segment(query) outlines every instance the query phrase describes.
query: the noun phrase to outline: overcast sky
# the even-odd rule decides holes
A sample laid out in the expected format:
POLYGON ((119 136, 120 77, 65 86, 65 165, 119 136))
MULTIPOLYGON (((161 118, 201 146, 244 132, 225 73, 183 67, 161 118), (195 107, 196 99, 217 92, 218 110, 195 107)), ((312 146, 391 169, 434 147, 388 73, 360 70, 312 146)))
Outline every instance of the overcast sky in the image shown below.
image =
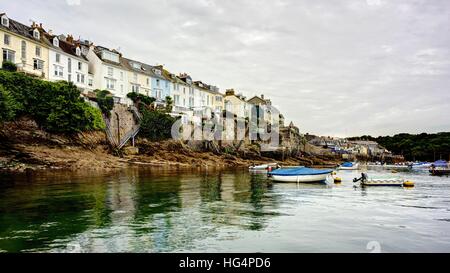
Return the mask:
POLYGON ((59 34, 73 34, 111 48, 119 49, 125 56, 152 64, 163 64, 173 73, 187 72, 196 80, 219 86, 222 91, 233 87, 248 97, 264 93, 285 115, 287 120, 293 120, 303 133, 307 132, 322 135, 348 136, 365 134, 384 135, 405 132, 412 133, 450 131, 450 1, 446 0, 348 0, 330 1, 266 0, 162 0, 156 1, 126 0, 0 0, 0 11, 4 11, 12 18, 27 24, 33 19, 59 34))

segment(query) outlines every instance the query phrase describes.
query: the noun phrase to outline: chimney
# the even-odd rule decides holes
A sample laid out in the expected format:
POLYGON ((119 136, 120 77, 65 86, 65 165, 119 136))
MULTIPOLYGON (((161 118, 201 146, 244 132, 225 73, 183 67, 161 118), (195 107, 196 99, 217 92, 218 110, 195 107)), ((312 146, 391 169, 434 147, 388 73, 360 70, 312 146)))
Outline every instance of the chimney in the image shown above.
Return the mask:
POLYGON ((230 96, 235 95, 235 93, 234 89, 227 89, 225 94, 226 96, 230 96))
POLYGON ((264 94, 262 94, 261 97, 261 99, 265 100, 264 99, 264 94))
POLYGON ((66 39, 67 42, 72 44, 74 40, 72 35, 69 34, 66 39))

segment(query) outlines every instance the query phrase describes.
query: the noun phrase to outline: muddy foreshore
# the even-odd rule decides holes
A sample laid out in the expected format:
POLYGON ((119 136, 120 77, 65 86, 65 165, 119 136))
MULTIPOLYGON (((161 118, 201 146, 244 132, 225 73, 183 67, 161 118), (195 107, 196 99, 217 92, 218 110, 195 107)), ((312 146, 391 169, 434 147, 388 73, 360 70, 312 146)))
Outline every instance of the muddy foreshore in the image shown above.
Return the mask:
POLYGON ((283 161, 275 160, 271 158, 263 157, 252 151, 244 151, 233 154, 221 153, 219 154, 207 151, 196 151, 180 141, 151 142, 140 138, 136 143, 139 153, 126 153, 119 156, 114 154, 106 143, 105 133, 101 132, 85 133, 70 137, 46 133, 42 130, 32 121, 24 119, 16 122, 5 123, 0 128, 0 171, 7 172, 18 172, 55 169, 78 171, 82 170, 91 171, 111 171, 133 166, 188 169, 193 168, 228 168, 247 167, 252 164, 257 164, 271 162, 277 162, 283 165, 325 166, 339 164, 336 160, 311 156, 298 158, 290 158, 283 161))

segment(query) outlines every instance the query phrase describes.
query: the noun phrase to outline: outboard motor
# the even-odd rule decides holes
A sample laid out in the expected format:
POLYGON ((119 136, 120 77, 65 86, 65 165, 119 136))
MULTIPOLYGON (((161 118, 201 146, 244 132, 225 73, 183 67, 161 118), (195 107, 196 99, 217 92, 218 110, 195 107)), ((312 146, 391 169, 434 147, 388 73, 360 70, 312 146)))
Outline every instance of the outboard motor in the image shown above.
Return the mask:
POLYGON ((353 181, 355 183, 359 181, 367 181, 368 177, 366 173, 361 173, 361 177, 359 178, 354 178, 353 181))

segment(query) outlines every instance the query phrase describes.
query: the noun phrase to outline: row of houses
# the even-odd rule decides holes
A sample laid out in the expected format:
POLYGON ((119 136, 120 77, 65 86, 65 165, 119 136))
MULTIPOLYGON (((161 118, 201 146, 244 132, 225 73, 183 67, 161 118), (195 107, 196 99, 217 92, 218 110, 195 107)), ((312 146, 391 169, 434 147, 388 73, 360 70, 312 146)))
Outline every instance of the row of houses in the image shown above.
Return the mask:
POLYGON ((197 80, 193 80, 190 75, 183 73, 177 75, 168 71, 161 65, 152 65, 125 57, 122 53, 117 50, 94 44, 93 42, 81 39, 76 39, 71 35, 56 35, 50 30, 44 29, 43 25, 34 23, 28 26, 10 18, 4 13, 0 13, 1 22, 0 27, 2 42, 2 49, 1 62, 8 61, 15 63, 19 71, 51 81, 58 81, 62 80, 74 83, 86 95, 97 89, 110 91, 118 103, 130 103, 127 97, 127 93, 134 92, 156 98, 158 103, 164 104, 167 97, 171 97, 174 105, 173 109, 174 113, 186 114, 209 109, 214 112, 221 112, 225 109, 239 117, 247 117, 251 105, 267 105, 271 104, 270 100, 257 96, 248 100, 241 94, 232 89, 226 90, 225 94, 220 92, 218 87, 197 80))

